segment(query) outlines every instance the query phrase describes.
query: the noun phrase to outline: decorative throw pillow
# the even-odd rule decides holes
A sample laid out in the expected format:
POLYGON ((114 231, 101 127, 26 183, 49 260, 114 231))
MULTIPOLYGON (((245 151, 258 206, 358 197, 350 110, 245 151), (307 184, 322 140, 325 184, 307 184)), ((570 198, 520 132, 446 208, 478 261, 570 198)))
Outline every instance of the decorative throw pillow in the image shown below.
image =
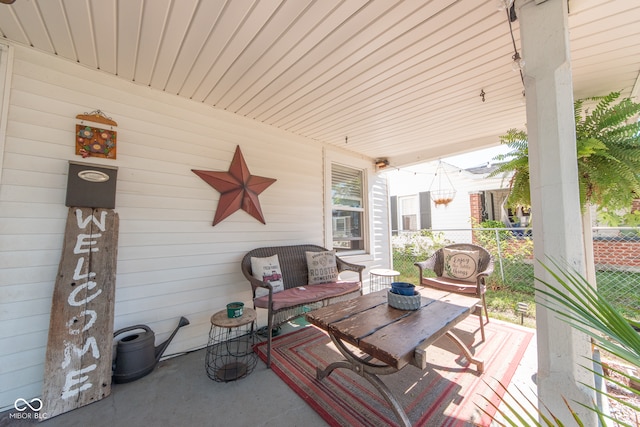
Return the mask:
POLYGON ((307 251, 306 253, 308 273, 308 284, 316 284, 336 282, 338 278, 338 272, 335 254, 333 251, 315 252, 311 252, 307 251))
MULTIPOLYGON (((261 258, 255 257, 251 257, 251 264, 252 274, 256 279, 268 282, 272 285, 274 293, 279 292, 284 290, 284 284, 277 254, 270 257, 261 258)), ((268 294, 268 289, 264 288, 256 288, 256 297, 260 297, 268 294)))
POLYGON ((469 251, 443 248, 444 262, 443 276, 463 281, 475 282, 478 273, 477 269, 479 256, 479 251, 469 251))

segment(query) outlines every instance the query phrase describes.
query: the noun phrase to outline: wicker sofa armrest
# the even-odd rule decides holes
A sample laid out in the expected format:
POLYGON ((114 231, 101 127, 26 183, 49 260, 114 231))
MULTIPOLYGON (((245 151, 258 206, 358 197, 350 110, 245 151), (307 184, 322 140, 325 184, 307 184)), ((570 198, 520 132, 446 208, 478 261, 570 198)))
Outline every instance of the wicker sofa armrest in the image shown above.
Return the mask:
POLYGON ((423 276, 423 272, 426 270, 430 270, 435 271, 438 258, 438 252, 436 251, 435 253, 430 256, 427 260, 419 262, 415 262, 414 264, 419 270, 419 277, 422 278, 423 276))
POLYGON ((359 281, 362 285, 363 280, 362 273, 366 267, 363 265, 355 264, 347 262, 336 256, 337 267, 339 272, 346 271, 350 271, 357 272, 359 276, 359 281))
POLYGON ((272 285, 268 282, 260 280, 251 275, 250 268, 250 258, 245 258, 241 266, 241 270, 244 276, 249 282, 251 286, 252 290, 252 298, 256 298, 256 288, 264 288, 268 289, 271 295, 273 291, 272 285))
POLYGON ((493 273, 494 269, 494 261, 492 256, 489 257, 489 258, 487 267, 482 271, 478 273, 478 276, 480 276, 484 277, 489 276, 493 273))
POLYGON ((255 298, 256 296, 256 291, 259 287, 268 289, 269 294, 272 295, 273 293, 273 287, 271 283, 264 281, 265 282, 255 279, 254 279, 258 284, 255 288, 253 283, 251 283, 252 287, 253 294, 252 297, 255 298))
POLYGON ((242 272, 245 277, 249 282, 251 286, 252 290, 253 297, 255 298, 255 293, 257 288, 261 287, 270 288, 270 284, 261 280, 257 279, 251 275, 249 269, 245 268, 243 265, 242 272))

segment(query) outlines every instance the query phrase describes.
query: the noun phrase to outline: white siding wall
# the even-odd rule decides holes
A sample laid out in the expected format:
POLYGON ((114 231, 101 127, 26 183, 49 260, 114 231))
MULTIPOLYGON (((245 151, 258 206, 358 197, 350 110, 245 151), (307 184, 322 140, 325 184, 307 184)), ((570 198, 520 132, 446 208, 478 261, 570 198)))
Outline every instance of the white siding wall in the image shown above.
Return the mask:
MULTIPOLYGON (((192 324, 180 330, 165 355, 206 346, 210 315, 236 299, 250 305, 250 289, 240 272, 239 263, 244 253, 255 247, 303 243, 325 244, 324 179, 323 150, 348 158, 348 154, 244 118, 133 84, 19 46, 15 47, 8 110, 1 112, 8 117, 4 146, 0 192, 0 408, 9 408, 18 397, 27 398, 40 395, 53 287, 60 257, 67 210, 65 203, 68 161, 73 160, 118 167, 116 206, 120 221, 114 329, 142 323, 155 330, 157 343, 167 338, 183 314, 192 324), (278 179, 259 196, 266 226, 240 210, 213 228, 211 224, 220 194, 193 173, 191 169, 227 171, 236 146, 240 146, 252 174, 278 179), (74 154, 76 115, 99 109, 118 122, 117 160, 82 159, 74 154)), ((369 211, 377 216, 371 220, 372 255, 353 257, 350 261, 371 265, 388 264, 387 190, 385 177, 369 175, 369 211)))

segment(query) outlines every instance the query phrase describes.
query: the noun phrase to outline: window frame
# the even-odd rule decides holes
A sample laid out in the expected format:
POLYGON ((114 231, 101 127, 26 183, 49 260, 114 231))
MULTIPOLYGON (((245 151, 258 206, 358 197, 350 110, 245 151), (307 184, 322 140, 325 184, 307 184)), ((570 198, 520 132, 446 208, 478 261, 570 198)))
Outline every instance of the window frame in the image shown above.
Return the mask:
POLYGON ((360 212, 361 216, 362 249, 340 250, 338 253, 342 256, 365 254, 369 253, 372 233, 370 229, 369 189, 368 176, 371 167, 369 163, 356 158, 352 159, 343 154, 327 151, 325 151, 325 238, 325 247, 334 250, 333 229, 333 211, 336 210, 360 212), (359 171, 362 177, 362 185, 361 183, 362 197, 361 206, 356 208, 342 205, 334 205, 332 192, 333 176, 333 164, 343 167, 359 171))
POLYGON ((413 195, 398 196, 398 227, 400 231, 416 231, 420 230, 420 210, 419 199, 418 194, 411 194, 413 195), (415 211, 407 215, 413 215, 415 218, 415 229, 404 229, 404 219, 405 215, 406 215, 403 202, 407 200, 411 200, 415 206, 415 211))

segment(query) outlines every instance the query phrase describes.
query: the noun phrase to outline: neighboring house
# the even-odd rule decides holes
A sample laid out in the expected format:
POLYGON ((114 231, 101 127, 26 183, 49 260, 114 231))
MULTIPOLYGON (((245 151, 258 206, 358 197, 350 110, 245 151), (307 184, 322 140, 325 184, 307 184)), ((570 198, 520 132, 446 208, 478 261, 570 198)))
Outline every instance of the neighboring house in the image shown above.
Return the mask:
POLYGON ((0 186, 0 256, 0 410, 12 407, 16 398, 38 396, 41 392, 53 289, 60 260, 67 213, 65 198, 69 160, 118 168, 115 209, 120 219, 115 304, 115 329, 143 323, 155 331, 158 343, 166 338, 182 315, 192 323, 178 333, 165 354, 179 353, 206 346, 211 316, 233 300, 252 305, 250 287, 239 270, 242 256, 254 247, 310 243, 336 248, 347 261, 372 266, 389 266, 388 197, 386 178, 376 173, 373 159, 312 141, 244 117, 142 86, 26 47, 14 46, 12 62, 6 44, 0 44, 0 111, 6 131, 0 138, 1 179, 0 186), (240 146, 251 174, 278 179, 259 196, 266 225, 241 210, 212 227, 220 194, 190 170, 228 171, 236 146, 240 146), (85 158, 74 154, 76 115, 99 109, 117 122, 117 159, 85 158), (347 198, 332 197, 331 189, 349 181, 347 198))
MULTIPOLYGON (((450 234, 453 240, 460 242, 465 239, 472 241, 472 234, 459 231, 471 228, 471 218, 477 221, 493 220, 502 221, 506 226, 517 227, 525 227, 529 225, 530 213, 521 209, 513 212, 503 206, 508 194, 509 178, 495 177, 487 177, 496 167, 491 165, 463 169, 445 162, 441 163, 456 193, 455 199, 446 206, 439 206, 434 203, 431 196, 431 186, 439 161, 409 167, 404 169, 387 172, 390 200, 390 216, 393 234, 429 229, 434 230, 458 230, 450 234)), ((591 206, 591 218, 594 229, 595 263, 602 266, 623 266, 627 268, 637 268, 640 264, 637 255, 638 238, 634 235, 627 235, 618 227, 609 228, 608 224, 599 222, 595 206, 591 206)), ((635 199, 631 211, 640 211, 640 199, 635 199)))
POLYGON ((503 208, 508 192, 508 180, 501 177, 487 177, 495 168, 490 165, 479 167, 463 169, 444 162, 440 163, 449 180, 443 180, 448 187, 450 182, 456 193, 452 201, 446 205, 437 205, 433 202, 432 191, 437 189, 438 181, 434 179, 439 163, 436 161, 410 167, 405 169, 388 172, 392 229, 394 233, 405 231, 414 231, 422 229, 467 229, 471 227, 471 218, 480 221, 491 220, 506 221, 510 213, 503 208))
MULTIPOLYGON (((471 217, 479 222, 489 220, 501 221, 508 227, 527 227, 530 222, 530 211, 521 209, 513 210, 505 206, 509 191, 509 175, 505 178, 501 175, 493 177, 488 176, 496 167, 492 164, 464 169, 445 162, 434 161, 401 169, 387 171, 390 199, 390 213, 392 233, 425 229, 468 229, 471 225, 471 217), (446 206, 433 204, 430 190, 436 189, 433 179, 440 162, 456 193, 456 197, 446 206)), ((591 206, 591 221, 593 227, 608 227, 612 225, 598 218, 596 206, 591 206)), ((619 235, 619 230, 600 230, 594 231, 597 236, 619 235)), ((629 210, 640 211, 640 199, 635 199, 629 210)))

